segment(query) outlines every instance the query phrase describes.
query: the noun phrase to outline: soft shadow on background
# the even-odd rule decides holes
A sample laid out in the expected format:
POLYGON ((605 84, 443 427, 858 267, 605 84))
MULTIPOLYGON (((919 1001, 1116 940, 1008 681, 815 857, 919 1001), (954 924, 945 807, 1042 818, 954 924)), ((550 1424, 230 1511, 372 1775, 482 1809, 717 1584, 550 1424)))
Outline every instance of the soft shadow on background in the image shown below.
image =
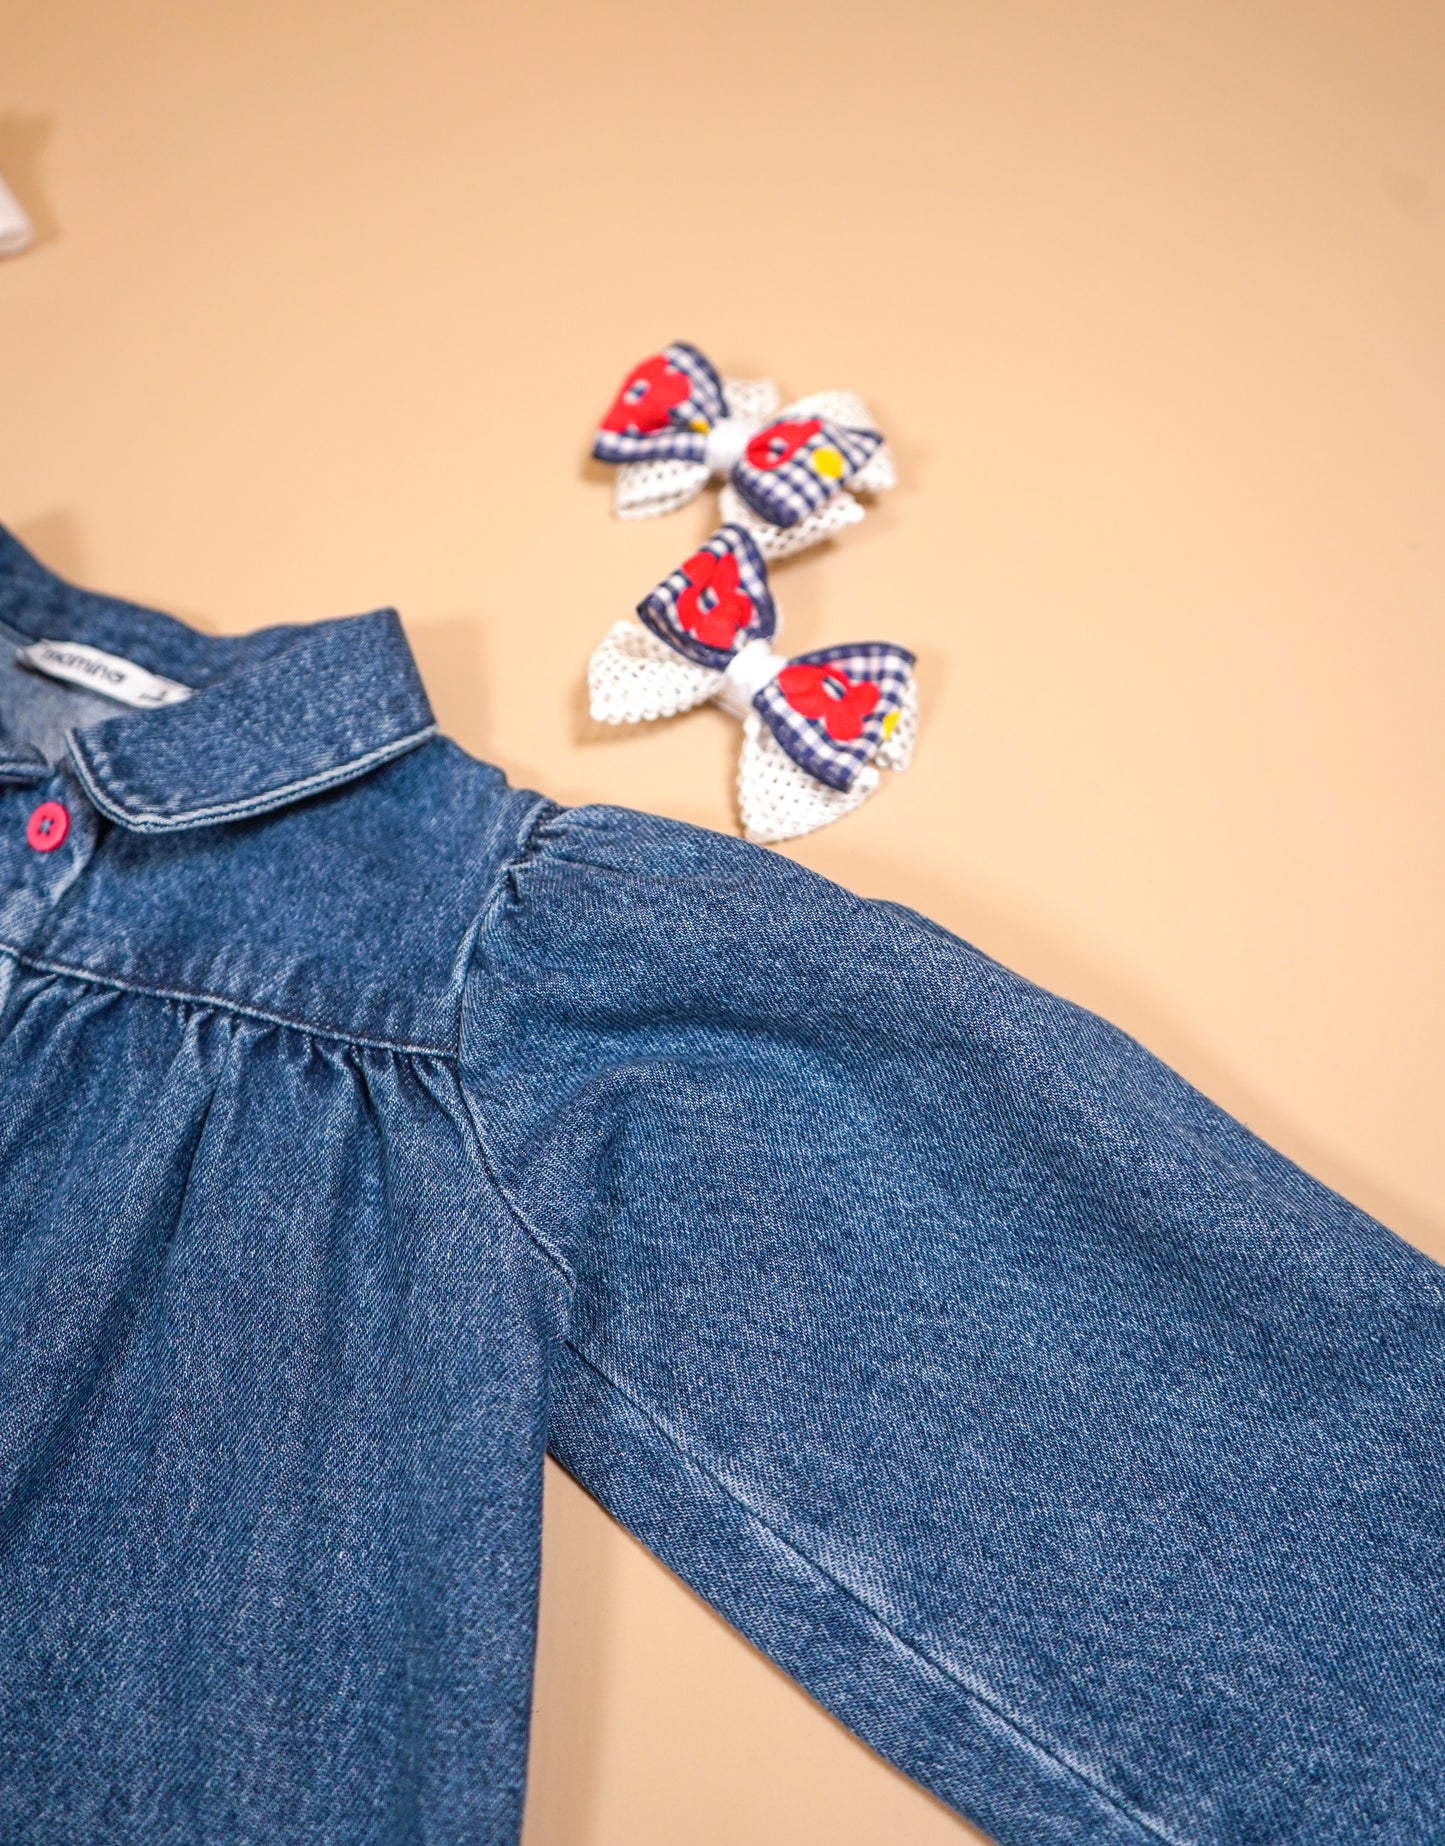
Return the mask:
POLYGON ((29 218, 34 236, 31 252, 59 236, 59 224, 43 177, 46 147, 52 132, 53 123, 47 116, 5 111, 0 114, 0 175, 29 218))

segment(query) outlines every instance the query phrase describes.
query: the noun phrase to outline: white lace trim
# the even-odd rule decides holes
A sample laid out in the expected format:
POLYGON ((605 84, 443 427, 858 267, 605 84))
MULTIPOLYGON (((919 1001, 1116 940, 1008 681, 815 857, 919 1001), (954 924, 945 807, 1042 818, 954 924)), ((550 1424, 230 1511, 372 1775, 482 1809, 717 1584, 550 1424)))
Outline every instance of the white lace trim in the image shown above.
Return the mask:
POLYGON ((613 624, 590 657, 588 668, 589 710, 596 721, 615 724, 642 722, 677 715, 704 703, 716 693, 724 675, 687 660, 638 621, 621 620, 613 624))
POLYGON ((776 416, 781 399, 778 387, 772 379, 753 380, 729 378, 723 381, 724 394, 730 414, 735 417, 755 421, 759 426, 776 416))
POLYGON ((745 717, 737 784, 739 810, 745 837, 756 844, 768 844, 807 834, 835 821, 860 806, 880 785, 879 772, 871 765, 864 767, 849 790, 834 790, 808 774, 783 749, 756 711, 745 717))
POLYGON ((757 543, 765 558, 773 560, 788 556, 817 544, 861 521, 865 515, 863 506, 848 490, 839 490, 820 508, 810 513, 792 527, 778 527, 762 519, 748 506, 729 481, 720 489, 719 508, 721 522, 743 526, 757 543))
POLYGON ((613 501, 613 513, 620 519, 638 519, 655 517, 679 510, 698 497, 709 481, 709 470, 706 463, 675 459, 654 459, 622 463, 615 470, 613 501))

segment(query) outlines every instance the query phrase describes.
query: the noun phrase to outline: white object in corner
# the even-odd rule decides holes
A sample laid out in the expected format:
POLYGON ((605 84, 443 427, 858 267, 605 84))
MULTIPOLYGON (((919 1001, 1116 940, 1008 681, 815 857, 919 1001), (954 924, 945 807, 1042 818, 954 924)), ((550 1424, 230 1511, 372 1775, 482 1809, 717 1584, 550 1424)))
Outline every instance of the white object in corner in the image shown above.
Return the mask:
POLYGON ((31 224, 22 208, 1 179, 0 181, 0 257, 17 254, 29 247, 33 236, 31 224))

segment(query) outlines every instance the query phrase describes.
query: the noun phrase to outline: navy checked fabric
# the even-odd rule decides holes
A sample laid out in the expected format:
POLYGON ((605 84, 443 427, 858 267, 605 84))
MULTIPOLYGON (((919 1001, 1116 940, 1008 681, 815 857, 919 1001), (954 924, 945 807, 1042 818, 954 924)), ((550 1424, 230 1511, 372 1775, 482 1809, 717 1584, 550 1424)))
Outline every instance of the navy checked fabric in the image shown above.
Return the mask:
POLYGON ((752 701, 784 751, 811 775, 834 789, 847 790, 884 741, 901 707, 916 662, 913 653, 894 644, 875 642, 829 647, 794 656, 773 680, 759 690, 752 701), (865 682, 877 688, 878 698, 862 722, 861 734, 850 741, 832 736, 825 721, 830 709, 857 699, 856 688, 865 682), (822 707, 821 715, 810 715, 795 702, 822 707), (829 669, 827 673, 795 674, 793 669, 829 669))
POLYGON ((743 645, 754 639, 770 639, 777 630, 777 615, 762 554, 752 537, 739 526, 727 525, 715 532, 688 562, 672 573, 637 606, 638 616, 653 633, 694 663, 723 672, 743 645), (727 626, 731 620, 739 623, 728 645, 712 645, 701 636, 727 626), (720 568, 704 563, 715 558, 720 568))
POLYGON ((783 417, 755 435, 732 472, 731 480, 746 504, 763 519, 778 527, 790 527, 825 504, 876 453, 884 439, 879 431, 850 428, 818 418, 783 417))
POLYGON ((610 423, 624 420, 630 403, 644 407, 659 390, 670 398, 681 378, 688 383, 688 395, 667 406, 667 425, 650 430, 629 422, 621 429, 601 427, 594 442, 593 457, 608 463, 670 459, 705 462, 708 430, 729 414, 721 378, 707 357, 690 344, 677 341, 635 367, 624 381, 606 419, 610 423))

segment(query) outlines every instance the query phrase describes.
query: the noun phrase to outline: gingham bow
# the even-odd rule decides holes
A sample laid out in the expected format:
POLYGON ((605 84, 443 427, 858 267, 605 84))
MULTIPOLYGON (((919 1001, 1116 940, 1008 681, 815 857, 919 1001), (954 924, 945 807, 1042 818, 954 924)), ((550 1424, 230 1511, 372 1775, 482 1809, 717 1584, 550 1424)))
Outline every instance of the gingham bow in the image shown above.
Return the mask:
POLYGON ((778 388, 769 380, 724 380, 700 350, 679 341, 632 368, 595 436, 593 455, 618 466, 613 508, 619 518, 646 518, 678 509, 701 493, 711 478, 723 480, 720 505, 724 520, 749 530, 765 556, 778 557, 818 542, 864 516, 855 492, 883 491, 897 482, 892 459, 863 402, 852 393, 833 391, 801 399, 780 410, 778 388))
POLYGON ((776 655, 769 644, 780 626, 761 551, 749 530, 726 524, 637 606, 641 623, 615 623, 590 657, 588 673, 590 710, 595 719, 613 724, 673 716, 712 699, 744 720, 744 736, 738 782, 739 806, 747 838, 766 843, 811 832, 859 806, 880 784, 878 765, 904 770, 911 757, 918 718, 913 654, 884 641, 829 647, 790 657, 776 655))

